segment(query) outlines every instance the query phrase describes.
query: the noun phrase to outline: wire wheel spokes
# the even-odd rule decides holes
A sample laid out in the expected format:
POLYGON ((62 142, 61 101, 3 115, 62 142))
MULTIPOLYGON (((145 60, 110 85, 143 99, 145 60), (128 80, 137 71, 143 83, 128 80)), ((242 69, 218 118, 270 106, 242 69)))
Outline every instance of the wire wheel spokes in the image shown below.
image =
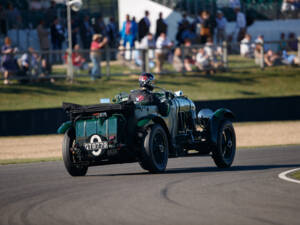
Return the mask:
POLYGON ((153 153, 155 160, 158 164, 164 164, 165 162, 166 156, 165 158, 166 150, 166 141, 163 135, 160 132, 156 134, 153 140, 153 153))
POLYGON ((230 158, 232 153, 233 144, 232 131, 228 128, 227 128, 223 130, 222 135, 222 153, 224 158, 230 158))

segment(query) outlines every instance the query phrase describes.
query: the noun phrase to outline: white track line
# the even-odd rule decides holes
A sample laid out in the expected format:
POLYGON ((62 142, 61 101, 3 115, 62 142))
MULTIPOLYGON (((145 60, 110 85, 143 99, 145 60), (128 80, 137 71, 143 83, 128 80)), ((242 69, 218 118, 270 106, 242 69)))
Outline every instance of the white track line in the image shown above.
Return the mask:
POLYGON ((300 184, 300 180, 293 179, 286 176, 286 175, 295 171, 300 170, 300 168, 295 168, 297 169, 294 169, 283 172, 278 175, 279 178, 287 181, 296 183, 300 184))

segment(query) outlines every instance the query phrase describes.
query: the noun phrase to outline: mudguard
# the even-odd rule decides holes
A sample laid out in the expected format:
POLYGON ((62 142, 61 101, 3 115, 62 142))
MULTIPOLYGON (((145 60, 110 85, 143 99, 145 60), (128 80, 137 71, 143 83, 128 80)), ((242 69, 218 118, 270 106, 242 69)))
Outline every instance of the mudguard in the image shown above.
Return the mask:
POLYGON ((70 128, 72 125, 72 121, 69 121, 65 122, 58 128, 57 133, 60 134, 64 134, 68 128, 70 128))
POLYGON ((228 120, 233 121, 235 118, 235 116, 231 110, 224 108, 220 108, 213 113, 209 120, 210 135, 211 141, 212 144, 215 145, 217 144, 217 137, 219 128, 221 124, 224 120, 228 120))

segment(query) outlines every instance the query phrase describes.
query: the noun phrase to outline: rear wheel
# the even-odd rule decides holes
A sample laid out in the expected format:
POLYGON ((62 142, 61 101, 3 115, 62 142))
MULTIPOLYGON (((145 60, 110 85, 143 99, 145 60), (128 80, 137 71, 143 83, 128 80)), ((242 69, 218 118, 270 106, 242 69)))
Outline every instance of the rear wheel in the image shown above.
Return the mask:
POLYGON ((212 156, 216 165, 220 168, 226 168, 230 167, 233 162, 235 156, 236 148, 236 138, 234 129, 232 123, 229 121, 224 121, 221 125, 218 132, 217 139, 217 146, 213 149, 212 154, 212 156))
POLYGON ((74 147, 75 143, 75 132, 73 128, 69 128, 65 133, 63 141, 62 150, 63 159, 65 167, 70 175, 73 176, 85 176, 87 172, 88 168, 88 166, 78 165, 75 164, 76 162, 75 156, 72 154, 71 149, 72 148, 74 147))
POLYGON ((164 172, 166 168, 168 160, 168 153, 169 149, 167 136, 165 131, 160 124, 156 124, 148 128, 146 137, 144 138, 144 142, 142 147, 141 152, 140 164, 143 169, 147 170, 152 173, 157 173, 164 172))

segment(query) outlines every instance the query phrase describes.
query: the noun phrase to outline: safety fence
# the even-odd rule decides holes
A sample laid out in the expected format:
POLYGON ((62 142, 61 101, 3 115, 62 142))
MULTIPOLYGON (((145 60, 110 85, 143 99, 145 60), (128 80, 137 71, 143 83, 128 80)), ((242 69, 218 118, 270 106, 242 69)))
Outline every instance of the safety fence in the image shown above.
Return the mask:
POLYGON ((246 41, 239 43, 230 43, 224 42, 219 45, 210 44, 200 45, 190 45, 160 49, 154 48, 145 49, 133 48, 124 48, 114 49, 106 47, 101 50, 92 52, 89 50, 73 50, 72 57, 72 64, 68 65, 68 50, 37 51, 30 49, 26 52, 16 52, 9 55, 11 62, 7 63, 7 55, 0 55, 1 65, 1 79, 5 79, 5 72, 8 63, 10 67, 15 66, 7 73, 9 80, 19 80, 24 83, 29 81, 50 80, 64 78, 72 79, 84 76, 96 79, 102 76, 126 75, 139 74, 144 71, 159 74, 167 74, 178 73, 184 76, 188 74, 198 74, 209 75, 218 72, 233 70, 253 68, 259 68, 263 69, 267 66, 275 66, 283 64, 288 65, 299 65, 300 53, 300 39, 292 41, 279 41, 265 42, 262 40, 256 40, 256 42, 246 41))

